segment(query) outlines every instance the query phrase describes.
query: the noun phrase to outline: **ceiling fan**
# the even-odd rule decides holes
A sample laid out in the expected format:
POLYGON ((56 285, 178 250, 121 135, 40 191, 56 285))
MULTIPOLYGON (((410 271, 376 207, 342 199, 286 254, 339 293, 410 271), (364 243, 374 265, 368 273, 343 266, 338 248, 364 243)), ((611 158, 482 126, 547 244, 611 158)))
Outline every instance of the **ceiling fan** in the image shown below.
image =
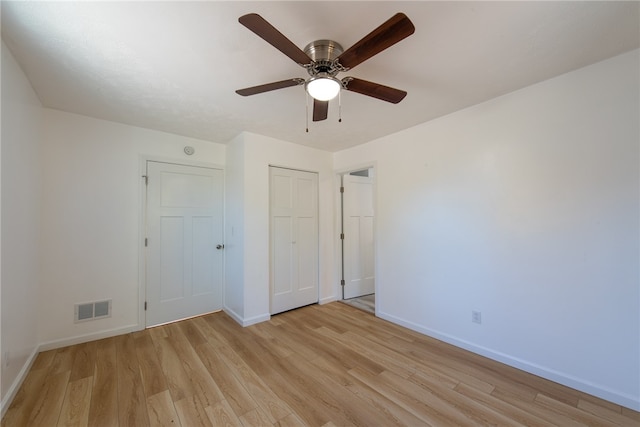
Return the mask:
POLYGON ((349 70, 414 33, 415 27, 405 14, 397 13, 345 51, 339 43, 331 40, 317 40, 309 43, 303 51, 258 14, 252 13, 240 17, 238 21, 305 69, 311 77, 307 79, 294 78, 236 90, 239 95, 248 96, 293 86, 304 85, 307 92, 314 100, 313 113, 313 121, 326 120, 328 113, 328 103, 343 89, 397 104, 407 95, 405 91, 349 76, 339 79, 335 75, 349 70))

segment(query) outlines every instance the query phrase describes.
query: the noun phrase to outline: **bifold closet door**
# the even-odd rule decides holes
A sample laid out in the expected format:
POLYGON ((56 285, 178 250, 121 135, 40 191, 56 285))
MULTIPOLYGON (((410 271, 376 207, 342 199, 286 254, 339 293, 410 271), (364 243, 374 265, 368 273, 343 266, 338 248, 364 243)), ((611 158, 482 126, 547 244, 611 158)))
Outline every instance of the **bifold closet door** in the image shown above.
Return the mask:
POLYGON ((270 167, 270 277, 271 303, 270 312, 273 314, 314 303, 318 301, 318 175, 314 173, 275 167, 270 167))

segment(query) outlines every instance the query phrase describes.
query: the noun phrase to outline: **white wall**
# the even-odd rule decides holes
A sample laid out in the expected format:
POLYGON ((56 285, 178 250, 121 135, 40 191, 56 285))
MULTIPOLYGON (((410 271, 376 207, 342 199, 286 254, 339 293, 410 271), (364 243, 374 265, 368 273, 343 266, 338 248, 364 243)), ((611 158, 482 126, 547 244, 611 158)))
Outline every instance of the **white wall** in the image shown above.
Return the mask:
POLYGON ((38 346, 38 324, 37 307, 40 276, 39 267, 41 184, 41 168, 42 160, 40 144, 41 136, 42 107, 29 82, 6 46, 2 42, 1 53, 2 94, 1 99, 3 109, 2 114, 0 179, 2 200, 1 209, 1 260, 0 291, 2 295, 1 316, 1 342, 0 346, 3 362, 8 353, 8 366, 2 363, 1 380, 2 410, 6 410, 6 402, 10 400, 22 378, 21 372, 28 367, 38 346))
POLYGON ((640 400, 639 140, 639 54, 635 51, 567 74, 335 155, 336 170, 369 161, 377 164, 377 301, 379 316, 546 377, 639 410, 640 400), (482 312, 482 325, 471 323, 472 309, 482 312))
POLYGON ((138 324, 139 307, 139 252, 142 234, 140 229, 142 185, 141 157, 150 156, 180 162, 203 162, 221 165, 225 164, 225 145, 218 144, 81 116, 50 109, 45 109, 45 123, 43 180, 42 217, 42 278, 40 316, 41 331, 40 339, 45 349, 85 338, 125 332, 145 326, 138 324), (83 323, 73 323, 74 303, 112 298, 112 317, 83 323), (182 151, 185 145, 193 146, 196 153, 189 157, 182 151))
MULTIPOLYGON (((269 319, 269 166, 278 166, 315 172, 319 174, 319 298, 321 302, 336 300, 336 295, 333 277, 334 236, 333 169, 331 153, 250 133, 244 133, 229 145, 230 152, 236 153, 234 163, 242 161, 242 167, 235 163, 239 174, 232 180, 228 178, 227 187, 229 195, 233 181, 236 189, 242 188, 242 200, 227 199, 227 241, 232 227, 235 233, 239 233, 233 244, 241 246, 243 269, 235 277, 227 276, 227 286, 241 287, 243 296, 242 313, 236 313, 236 320, 245 325, 269 319), (242 216, 228 214, 242 210, 242 216), (240 202, 244 206, 239 210, 240 202)), ((231 257, 231 250, 226 256, 231 257)), ((231 161, 231 154, 227 161, 231 161)))
POLYGON ((225 274, 224 310, 242 324, 244 316, 244 267, 245 263, 244 256, 245 245, 244 240, 245 207, 244 200, 244 135, 240 134, 227 145, 226 154, 225 199, 225 274))

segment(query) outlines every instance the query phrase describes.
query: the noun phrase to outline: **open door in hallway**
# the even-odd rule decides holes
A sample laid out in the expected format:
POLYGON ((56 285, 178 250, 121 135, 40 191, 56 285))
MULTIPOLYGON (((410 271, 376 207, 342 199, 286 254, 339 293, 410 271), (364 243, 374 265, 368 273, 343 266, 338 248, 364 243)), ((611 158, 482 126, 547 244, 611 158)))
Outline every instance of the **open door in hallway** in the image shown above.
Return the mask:
POLYGON ((373 180, 371 169, 343 175, 343 215, 344 243, 343 248, 344 276, 345 284, 343 290, 343 298, 347 299, 375 293, 374 225, 373 180))

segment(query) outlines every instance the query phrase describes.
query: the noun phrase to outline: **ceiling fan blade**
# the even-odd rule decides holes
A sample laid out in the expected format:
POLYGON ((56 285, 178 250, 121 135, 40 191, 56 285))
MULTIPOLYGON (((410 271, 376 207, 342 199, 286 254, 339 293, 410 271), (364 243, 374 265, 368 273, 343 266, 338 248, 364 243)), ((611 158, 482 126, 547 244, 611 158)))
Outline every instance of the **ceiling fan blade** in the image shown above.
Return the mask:
POLYGON ((306 54, 285 36, 258 14, 253 13, 242 16, 238 19, 240 23, 259 36, 291 59, 295 62, 301 65, 309 64, 312 60, 306 54))
POLYGON ((329 101, 321 101, 314 99, 313 116, 313 121, 321 121, 327 119, 328 115, 328 109, 329 101))
POLYGON ((299 78, 293 78, 295 79, 290 79, 256 86, 242 89, 236 90, 236 93, 243 96, 248 96, 270 91, 290 87, 300 85, 304 83, 304 80, 299 78))
POLYGON ((396 104, 400 102, 407 94, 407 92, 379 84, 351 77, 348 77, 342 80, 347 90, 396 104))
POLYGON ((338 62, 345 68, 350 69, 354 67, 414 33, 415 29, 414 25, 406 15, 402 13, 397 13, 392 17, 345 51, 338 57, 338 62))

